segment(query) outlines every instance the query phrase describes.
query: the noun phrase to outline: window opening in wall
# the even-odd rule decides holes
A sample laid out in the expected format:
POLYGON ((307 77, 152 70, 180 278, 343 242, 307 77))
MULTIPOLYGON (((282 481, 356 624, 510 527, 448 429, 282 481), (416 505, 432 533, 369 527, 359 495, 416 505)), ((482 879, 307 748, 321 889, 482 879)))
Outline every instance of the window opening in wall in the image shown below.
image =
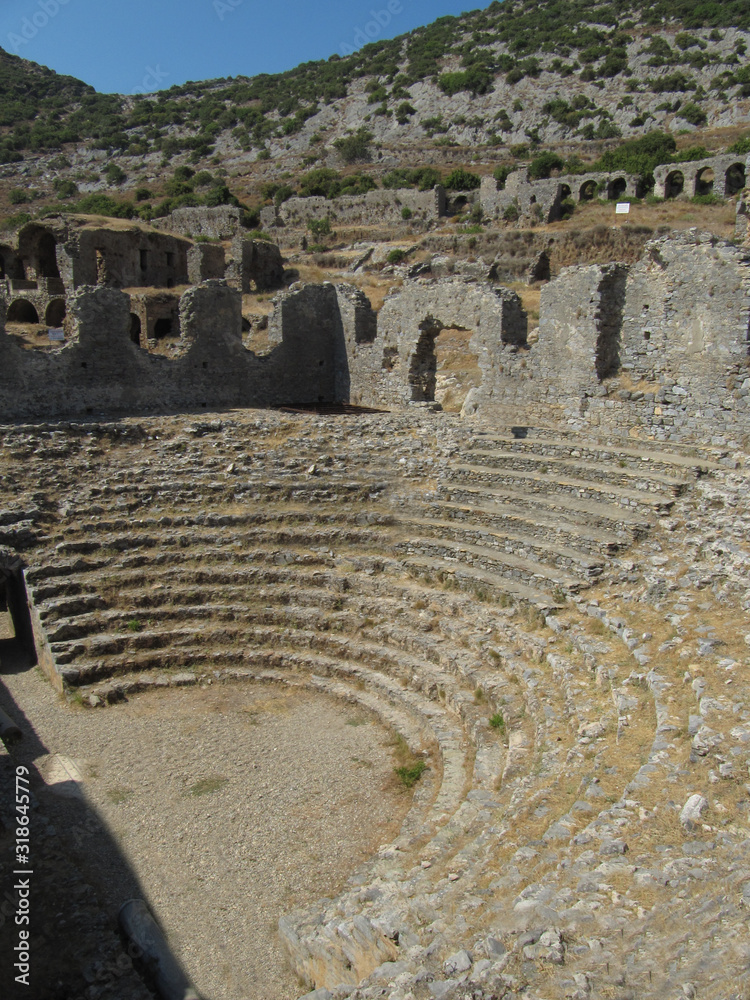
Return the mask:
POLYGON ((168 251, 166 253, 166 263, 168 267, 174 267, 174 252, 168 251))
POLYGON ((746 182, 746 172, 743 163, 736 163, 728 168, 725 175, 725 188, 727 196, 732 196, 738 193, 744 189, 746 182))
POLYGON ((699 196, 713 194, 715 177, 714 172, 711 168, 704 168, 697 174, 695 182, 695 194, 699 196))
POLYGON ((433 318, 427 318, 420 326, 420 335, 411 359, 408 380, 410 388, 412 401, 426 401, 430 402, 435 400, 437 361, 435 349, 435 341, 442 327, 433 318))
POLYGON ((158 339, 170 336, 172 333, 173 327, 172 320, 168 318, 161 318, 156 320, 154 327, 154 338, 158 339))
POLYGON ((148 266, 148 250, 140 250, 140 266, 141 270, 146 270, 148 266))
POLYGON ((130 339, 135 345, 140 346, 141 340, 141 321, 138 315, 131 313, 130 316, 130 339))
POLYGON ((667 176, 665 184, 665 197, 669 199, 678 197, 683 192, 684 186, 684 174, 680 171, 673 171, 667 176))

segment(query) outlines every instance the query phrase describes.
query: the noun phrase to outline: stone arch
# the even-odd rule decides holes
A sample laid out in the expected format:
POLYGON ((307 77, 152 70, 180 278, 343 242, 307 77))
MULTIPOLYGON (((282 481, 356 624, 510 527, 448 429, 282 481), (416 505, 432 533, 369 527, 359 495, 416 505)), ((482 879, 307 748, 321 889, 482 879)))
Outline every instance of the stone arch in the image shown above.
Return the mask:
POLYGON ((418 402, 433 402, 435 398, 437 367, 437 355, 435 349, 435 341, 443 326, 429 315, 419 326, 420 334, 411 356, 409 365, 408 380, 411 401, 418 402))
POLYGON ((743 163, 738 162, 729 166, 725 174, 725 193, 728 198, 742 191, 746 185, 746 171, 743 163))
POLYGON ((618 177, 609 181, 607 189, 609 200, 615 201, 627 192, 627 180, 623 177, 618 177))
POLYGON ((456 213, 463 211, 467 207, 468 203, 468 198, 463 195, 459 195, 455 200, 453 204, 453 208, 456 213))
POLYGON ((25 227, 19 234, 19 255, 23 262, 27 278, 52 278, 61 279, 56 256, 57 241, 52 231, 40 225, 32 224, 25 227))
POLYGON ((130 313, 130 329, 129 333, 131 342, 137 346, 141 346, 141 321, 139 316, 134 313, 130 313))
POLYGON ((66 315, 66 304, 64 299, 53 299, 49 303, 45 312, 45 322, 48 327, 57 328, 61 328, 66 315))
POLYGON ((580 202, 593 200, 596 194, 597 186, 596 181, 592 179, 589 179, 582 184, 579 191, 579 200, 580 202))
POLYGON ((16 323, 39 324, 39 317, 36 309, 32 303, 25 299, 16 299, 9 307, 7 315, 7 322, 16 323))
POLYGON ((703 167, 696 175, 695 179, 694 194, 697 196, 712 194, 714 190, 715 174, 713 168, 709 167, 703 167))
POLYGON ((564 183, 560 185, 560 199, 565 200, 571 197, 572 191, 568 184, 564 183))
POLYGON ((685 181, 684 175, 681 170, 676 170, 669 173, 665 180, 665 198, 670 199, 678 197, 683 192, 685 181))

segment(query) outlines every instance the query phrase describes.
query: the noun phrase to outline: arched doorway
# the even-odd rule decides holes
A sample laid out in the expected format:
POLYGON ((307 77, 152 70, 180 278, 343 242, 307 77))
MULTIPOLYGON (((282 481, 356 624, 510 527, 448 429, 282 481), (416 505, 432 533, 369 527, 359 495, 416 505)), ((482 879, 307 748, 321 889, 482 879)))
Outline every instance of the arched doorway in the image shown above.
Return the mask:
POLYGON ((682 172, 678 170, 670 172, 665 181, 665 198, 670 199, 678 197, 684 191, 684 176, 682 172))
POLYGON ((57 241, 51 231, 39 225, 31 224, 21 231, 19 235, 19 255, 23 261, 26 277, 32 280, 36 278, 53 278, 60 279, 60 275, 56 255, 57 241))
POLYGON ((59 328, 62 326, 66 313, 66 307, 65 300, 61 299, 55 299, 48 304, 45 315, 45 322, 48 327, 59 328))
POLYGON ((614 201, 624 195, 627 189, 627 182, 625 178, 620 177, 610 181, 608 185, 608 199, 614 201))
POLYGON ((10 305, 7 315, 7 322, 14 323, 39 324, 39 317, 36 309, 29 301, 22 299, 17 299, 10 305))
POLYGON ((727 197, 731 197, 740 192, 745 188, 746 182, 746 174, 744 165, 741 163, 735 163, 728 168, 725 175, 725 192, 727 197))
POLYGON ((560 187, 560 199, 565 200, 571 197, 572 192, 570 186, 563 183, 560 187))
POLYGON ((715 177, 713 168, 707 167, 700 170, 696 176, 695 181, 695 196, 705 196, 713 193, 715 177))
POLYGON ((130 339, 136 346, 140 346, 141 342, 141 321, 138 315, 131 313, 130 316, 130 339))
POLYGON ((596 194, 597 185, 594 180, 587 180, 582 185, 579 192, 579 201, 588 201, 593 200, 596 194))

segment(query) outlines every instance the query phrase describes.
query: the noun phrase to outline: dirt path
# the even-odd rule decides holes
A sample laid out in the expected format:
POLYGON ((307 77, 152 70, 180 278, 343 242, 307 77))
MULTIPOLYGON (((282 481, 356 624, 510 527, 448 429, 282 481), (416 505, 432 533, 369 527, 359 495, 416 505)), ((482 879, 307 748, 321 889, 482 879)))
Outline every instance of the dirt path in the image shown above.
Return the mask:
POLYGON ((275 686, 218 686, 160 691, 99 711, 66 706, 36 669, 4 676, 1 702, 31 723, 34 731, 14 750, 17 761, 34 763, 55 795, 52 833, 59 849, 73 855, 112 924, 122 901, 133 896, 145 896, 168 932, 171 943, 199 990, 211 1000, 290 1000, 304 991, 285 963, 276 934, 277 919, 284 911, 322 896, 334 896, 360 862, 396 833, 410 800, 395 787, 388 733, 366 713, 311 692, 291 692, 275 686), (66 777, 80 776, 84 799, 66 777))

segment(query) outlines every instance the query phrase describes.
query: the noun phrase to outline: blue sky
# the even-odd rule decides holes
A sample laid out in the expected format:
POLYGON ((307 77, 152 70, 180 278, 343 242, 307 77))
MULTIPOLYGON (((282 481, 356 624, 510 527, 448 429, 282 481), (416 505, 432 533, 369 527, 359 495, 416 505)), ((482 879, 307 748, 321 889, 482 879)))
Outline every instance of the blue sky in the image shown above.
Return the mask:
POLYGON ((393 37, 442 16, 487 6, 489 0, 359 0, 330 0, 321 4, 305 0, 101 0, 2 0, 0 7, 0 47, 91 84, 102 92, 131 93, 165 88, 185 81, 283 71, 306 61, 350 52, 367 41, 393 37))

